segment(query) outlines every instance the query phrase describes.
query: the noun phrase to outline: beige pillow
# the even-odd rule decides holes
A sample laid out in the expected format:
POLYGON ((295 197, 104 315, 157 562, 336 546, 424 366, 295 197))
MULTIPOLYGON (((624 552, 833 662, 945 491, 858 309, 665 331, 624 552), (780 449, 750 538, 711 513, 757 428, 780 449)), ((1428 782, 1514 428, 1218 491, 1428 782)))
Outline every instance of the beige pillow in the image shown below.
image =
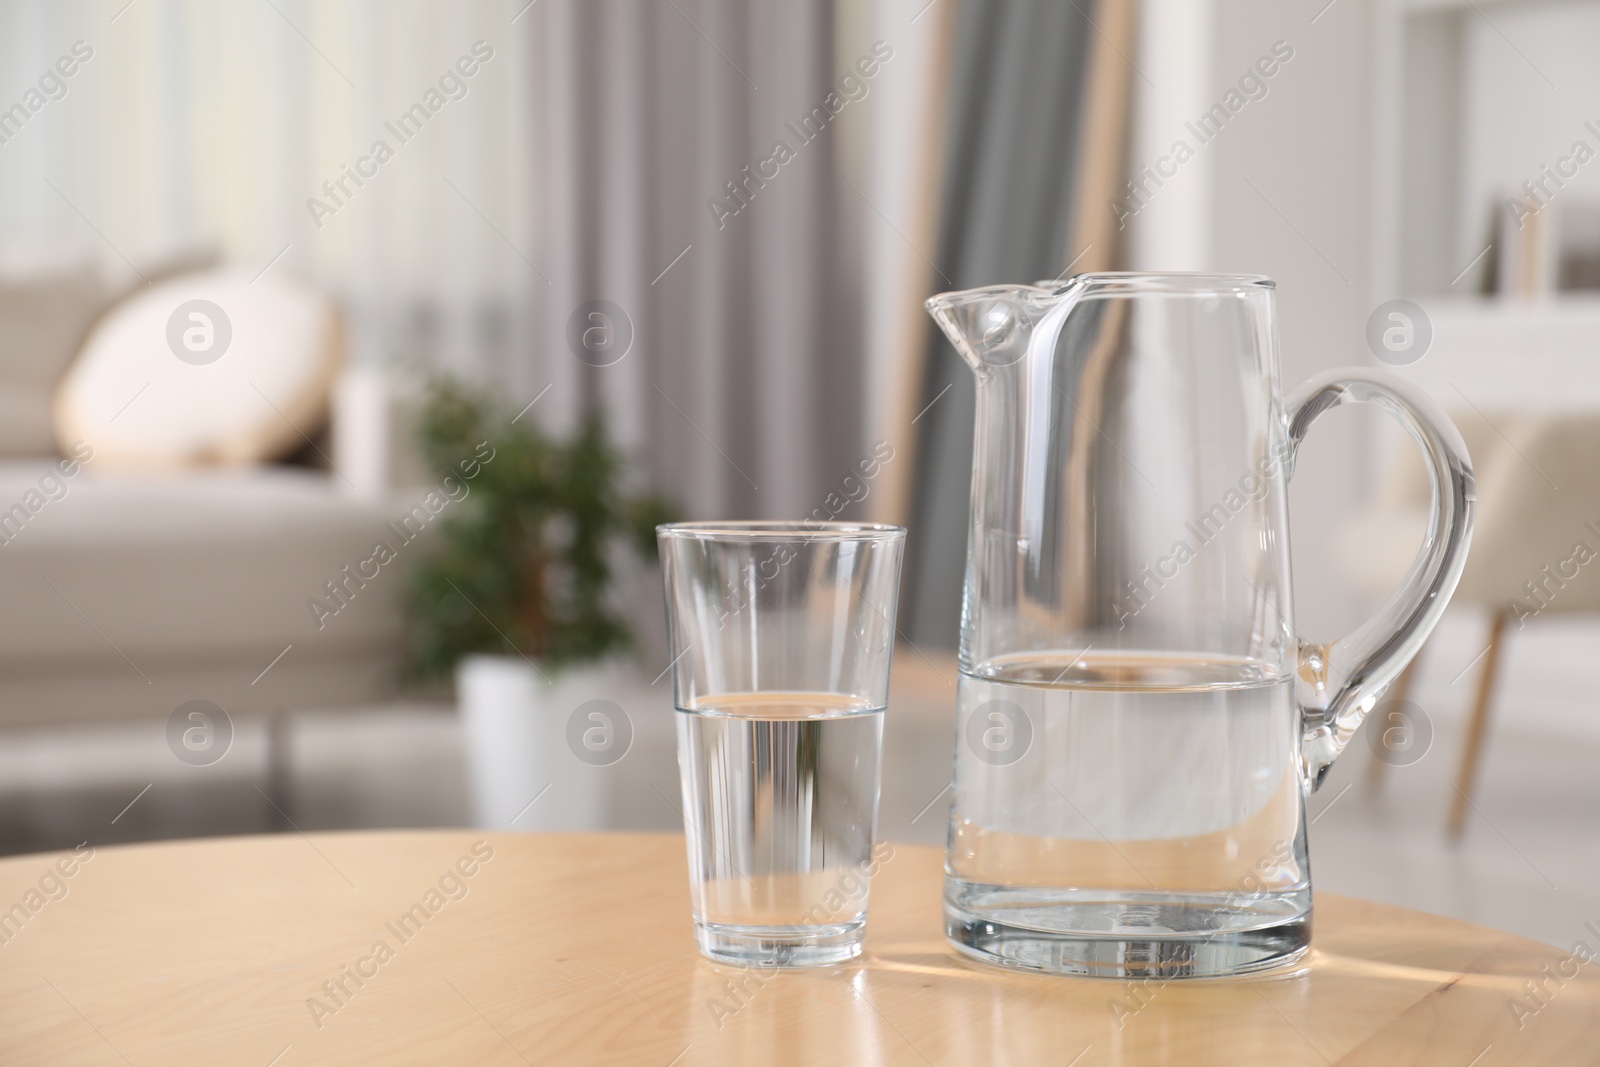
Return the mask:
POLYGON ((338 316, 330 300, 286 271, 252 281, 248 271, 222 270, 180 276, 136 291, 101 317, 57 390, 55 408, 56 438, 65 450, 81 439, 93 446, 96 468, 167 469, 186 466, 247 464, 278 458, 301 449, 324 422, 342 350, 338 316))

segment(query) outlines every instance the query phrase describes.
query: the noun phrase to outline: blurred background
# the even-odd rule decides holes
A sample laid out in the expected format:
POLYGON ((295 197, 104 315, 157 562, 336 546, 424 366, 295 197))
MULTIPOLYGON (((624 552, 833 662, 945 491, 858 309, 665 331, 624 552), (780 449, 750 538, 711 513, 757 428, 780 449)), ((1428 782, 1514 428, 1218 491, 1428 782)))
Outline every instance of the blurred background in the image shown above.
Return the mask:
MULTIPOLYGON (((238 0, 0 0, 0 783, 0 852, 226 833, 474 823, 519 829, 678 828, 671 702, 650 526, 660 518, 867 518, 911 527, 879 828, 886 838, 943 843, 973 417, 970 373, 931 328, 921 302, 938 291, 1112 269, 1236 271, 1276 278, 1284 387, 1336 365, 1382 364, 1428 391, 1457 421, 1477 465, 1481 512, 1468 572, 1445 623, 1311 804, 1318 885, 1569 944, 1600 911, 1600 666, 1600 362, 1600 4, 1570 0, 796 0, 750 7, 738 0, 238 0), (605 755, 569 746, 569 715, 603 700, 605 755)), ((1421 537, 1430 489, 1412 447, 1378 412, 1344 408, 1325 418, 1302 451, 1291 495, 1298 629, 1321 642, 1353 630, 1401 578, 1421 537)))

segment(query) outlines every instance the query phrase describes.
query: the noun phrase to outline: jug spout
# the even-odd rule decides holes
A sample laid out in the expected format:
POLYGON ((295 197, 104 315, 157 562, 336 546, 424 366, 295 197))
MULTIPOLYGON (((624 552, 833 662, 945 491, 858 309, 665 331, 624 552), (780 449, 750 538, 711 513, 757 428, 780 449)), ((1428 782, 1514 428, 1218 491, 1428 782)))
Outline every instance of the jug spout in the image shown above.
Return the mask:
POLYGON ((925 307, 969 365, 981 375, 989 368, 1005 367, 1018 363, 1026 353, 1037 313, 1052 295, 1049 290, 1023 285, 999 285, 941 294, 926 300, 925 307))

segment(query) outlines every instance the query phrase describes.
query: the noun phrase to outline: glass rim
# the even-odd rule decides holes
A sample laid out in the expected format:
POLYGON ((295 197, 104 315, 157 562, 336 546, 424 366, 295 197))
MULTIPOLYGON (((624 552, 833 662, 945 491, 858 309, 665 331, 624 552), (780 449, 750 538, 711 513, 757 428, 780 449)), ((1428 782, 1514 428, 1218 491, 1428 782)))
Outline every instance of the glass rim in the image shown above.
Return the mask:
POLYGON ((882 542, 903 539, 907 532, 905 527, 892 524, 857 522, 815 522, 783 520, 708 520, 662 524, 655 527, 658 539, 687 539, 731 543, 799 541, 811 543, 882 542))

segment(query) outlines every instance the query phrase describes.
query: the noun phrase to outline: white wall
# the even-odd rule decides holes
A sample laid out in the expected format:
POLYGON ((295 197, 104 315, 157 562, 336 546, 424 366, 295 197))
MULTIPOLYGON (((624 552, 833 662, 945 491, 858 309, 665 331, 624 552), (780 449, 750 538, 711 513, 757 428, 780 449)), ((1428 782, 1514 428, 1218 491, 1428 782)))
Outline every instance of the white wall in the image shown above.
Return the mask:
MULTIPOLYGON (((1463 129, 1461 227, 1478 244, 1467 255, 1480 249, 1491 206, 1519 194, 1523 182, 1540 179, 1543 165, 1554 165, 1581 139, 1593 150, 1600 140, 1584 126, 1589 121, 1600 127, 1600 65, 1594 59, 1600 40, 1600 4, 1533 3, 1493 10, 1493 26, 1481 17, 1463 21, 1463 129)), ((1600 159, 1584 165, 1555 192, 1554 202, 1559 205, 1582 199, 1592 203, 1600 193, 1600 159)))
MULTIPOLYGON (((1209 106, 1212 90, 1213 50, 1216 13, 1212 0, 1145 0, 1141 6, 1137 37, 1140 69, 1151 72, 1132 81, 1136 99, 1134 127, 1129 138, 1132 170, 1157 163, 1179 138, 1194 142, 1183 124, 1209 106)), ((1211 175, 1214 153, 1200 152, 1162 185, 1129 223, 1125 255, 1132 269, 1205 271, 1211 267, 1211 175)))
MULTIPOLYGON (((1368 176, 1371 154, 1372 10, 1364 0, 1340 0, 1317 18, 1319 5, 1287 5, 1275 0, 1210 0, 1201 6, 1175 0, 1149 0, 1138 64, 1156 88, 1141 87, 1134 145, 1147 155, 1183 137, 1196 153, 1135 218, 1127 252, 1134 269, 1197 269, 1262 273, 1277 279, 1282 382, 1286 390, 1323 369, 1370 362, 1364 343, 1365 321, 1376 302, 1370 281, 1372 211, 1368 176), (1179 119, 1196 120, 1281 40, 1294 52, 1266 82, 1266 95, 1247 102, 1213 138, 1203 144, 1179 119), (1206 24, 1189 25, 1203 11, 1206 24)), ((1311 640, 1330 640, 1359 624, 1367 608, 1332 563, 1332 545, 1342 519, 1365 495, 1374 412, 1339 410, 1323 418, 1304 448, 1290 492, 1297 626, 1311 640)), ((1149 160, 1135 154, 1134 168, 1149 160)))
POLYGON ((944 286, 935 273, 938 213, 945 161, 942 144, 949 90, 949 27, 954 5, 918 0, 873 0, 866 5, 840 0, 841 64, 852 60, 873 42, 882 40, 894 53, 875 80, 845 153, 846 174, 860 192, 846 190, 864 272, 861 279, 865 369, 865 440, 889 442, 897 456, 874 481, 862 516, 879 521, 906 522, 908 513, 916 427, 911 422, 921 405, 921 373, 931 321, 923 308, 924 299, 944 286))

